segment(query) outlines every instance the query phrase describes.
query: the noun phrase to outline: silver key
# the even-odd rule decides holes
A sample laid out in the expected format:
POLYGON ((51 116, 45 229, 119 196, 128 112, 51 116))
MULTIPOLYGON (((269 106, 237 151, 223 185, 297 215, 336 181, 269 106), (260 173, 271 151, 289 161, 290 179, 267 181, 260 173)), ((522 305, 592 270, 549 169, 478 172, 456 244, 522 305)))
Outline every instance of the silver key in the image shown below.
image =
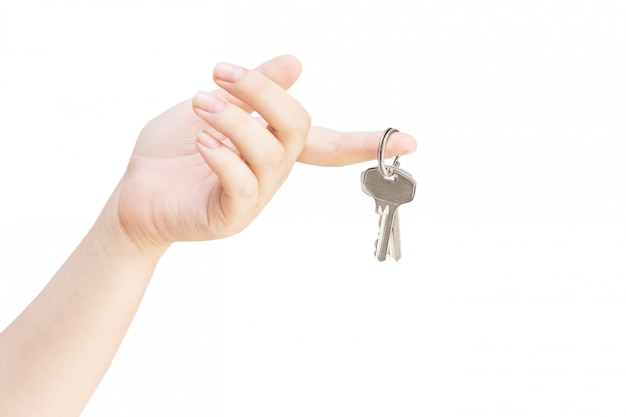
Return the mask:
POLYGON ((390 237, 390 242, 388 246, 387 254, 392 257, 396 261, 400 259, 401 255, 401 247, 400 243, 401 241, 400 237, 399 216, 399 212, 396 210, 393 221, 390 237))
MULTIPOLYGON (((389 242, 387 246, 386 254, 392 257, 397 261, 401 256, 400 232, 399 229, 399 213, 397 209, 394 215, 392 224, 389 235, 389 242)), ((380 230, 383 221, 382 210, 382 206, 377 204, 376 209, 377 214, 379 214, 379 218, 378 225, 380 230)), ((383 248, 378 248, 379 240, 378 238, 374 243, 374 247, 378 250, 382 250, 383 248)))
POLYGON ((361 175, 362 190, 376 200, 376 211, 379 215, 379 235, 376 244, 375 255, 379 261, 384 261, 388 253, 397 261, 400 257, 400 241, 398 220, 396 220, 398 207, 413 200, 416 188, 416 182, 408 172, 397 167, 385 167, 392 170, 392 175, 384 177, 377 166, 366 170, 361 175))

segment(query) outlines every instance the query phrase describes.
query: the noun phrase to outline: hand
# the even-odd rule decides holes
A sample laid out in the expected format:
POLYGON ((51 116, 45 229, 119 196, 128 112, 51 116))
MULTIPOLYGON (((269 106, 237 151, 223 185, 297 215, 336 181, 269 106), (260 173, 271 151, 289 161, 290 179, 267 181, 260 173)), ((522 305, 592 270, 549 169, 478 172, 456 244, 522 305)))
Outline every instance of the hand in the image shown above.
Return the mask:
MULTIPOLYGON (((247 226, 267 203, 288 175, 295 161, 325 166, 350 164, 375 158, 381 132, 359 133, 342 133, 322 128, 310 128, 310 119, 303 107, 285 91, 297 80, 301 70, 299 62, 290 56, 282 56, 267 62, 254 70, 235 69, 219 64, 214 73, 214 79, 221 89, 208 93, 201 93, 167 111, 148 123, 141 132, 126 172, 118 187, 117 212, 122 229, 137 244, 163 246, 175 241, 218 239, 237 233, 247 226), (260 123, 249 115, 254 109, 268 126, 260 123), (243 77, 235 81, 236 75, 243 77)), ((387 156, 412 152, 416 147, 414 139, 405 134, 394 134, 388 143, 387 156)))

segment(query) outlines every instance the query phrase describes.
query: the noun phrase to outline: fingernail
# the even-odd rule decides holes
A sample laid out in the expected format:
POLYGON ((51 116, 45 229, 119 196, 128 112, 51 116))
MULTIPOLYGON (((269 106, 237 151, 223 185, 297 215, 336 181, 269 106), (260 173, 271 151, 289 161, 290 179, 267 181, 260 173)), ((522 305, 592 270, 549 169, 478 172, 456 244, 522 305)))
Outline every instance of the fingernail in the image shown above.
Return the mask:
POLYGON ((215 66, 213 74, 215 78, 228 82, 236 82, 240 80, 245 76, 246 70, 240 67, 233 64, 223 62, 219 63, 215 66))
POLYGON ((200 92, 195 96, 194 102, 196 106, 200 109, 210 113, 215 113, 223 110, 225 106, 225 102, 220 99, 212 94, 208 93, 200 92))
POLYGON ((212 149, 216 149, 220 147, 221 145, 220 141, 219 141, 204 131, 202 131, 198 133, 198 139, 201 144, 207 148, 212 149))

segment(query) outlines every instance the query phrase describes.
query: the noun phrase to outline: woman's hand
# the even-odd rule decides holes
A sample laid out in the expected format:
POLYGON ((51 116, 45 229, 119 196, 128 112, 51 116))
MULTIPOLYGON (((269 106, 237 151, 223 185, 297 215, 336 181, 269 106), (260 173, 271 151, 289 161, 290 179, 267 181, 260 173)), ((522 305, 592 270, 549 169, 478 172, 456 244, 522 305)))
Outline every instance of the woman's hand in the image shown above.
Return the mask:
MULTIPOLYGON (((381 132, 355 133, 342 133, 323 128, 311 128, 309 114, 286 90, 295 82, 301 71, 300 63, 291 56, 281 56, 265 63, 253 71, 228 64, 217 64, 213 78, 221 89, 208 93, 198 93, 195 97, 172 108, 148 123, 141 133, 126 172, 117 190, 117 213, 122 228, 135 244, 164 247, 175 241, 218 239, 237 233, 247 226, 268 202, 287 177, 296 160, 317 165, 343 165, 375 158, 381 132), (263 120, 249 116, 255 110, 263 120)), ((413 138, 405 134, 394 134, 387 147, 387 155, 394 155, 412 152, 417 147, 413 138)))

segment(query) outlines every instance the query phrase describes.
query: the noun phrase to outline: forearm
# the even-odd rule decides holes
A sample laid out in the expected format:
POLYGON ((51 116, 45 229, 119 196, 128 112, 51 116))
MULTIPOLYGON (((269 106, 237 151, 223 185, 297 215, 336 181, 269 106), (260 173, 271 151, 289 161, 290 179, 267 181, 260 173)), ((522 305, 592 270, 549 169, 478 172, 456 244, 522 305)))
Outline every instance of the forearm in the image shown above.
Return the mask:
POLYGON ((24 311, 0 336, 0 415, 17 417, 28 416, 78 416, 108 368, 140 303, 157 261, 166 248, 140 249, 126 237, 115 218, 115 194, 95 224, 69 258, 37 297, 24 311))

